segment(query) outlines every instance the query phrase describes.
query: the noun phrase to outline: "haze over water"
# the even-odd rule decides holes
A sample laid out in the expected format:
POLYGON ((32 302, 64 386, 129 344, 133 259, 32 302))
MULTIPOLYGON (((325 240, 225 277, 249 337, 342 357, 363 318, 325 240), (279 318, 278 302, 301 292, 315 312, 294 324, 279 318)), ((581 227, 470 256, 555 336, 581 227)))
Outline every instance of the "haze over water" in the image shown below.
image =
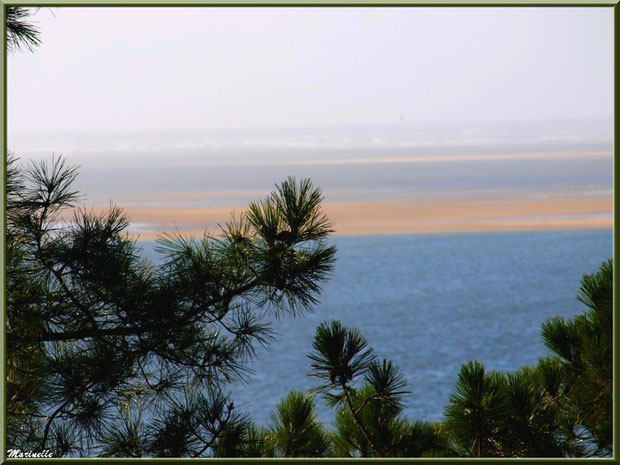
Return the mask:
MULTIPOLYGON (((15 54, 8 61, 8 148, 25 163, 61 154, 81 169, 75 184, 88 206, 104 211, 112 202, 126 209, 131 221, 129 231, 154 261, 153 240, 160 233, 177 231, 200 236, 206 228, 215 233, 233 209, 237 211, 270 192, 289 175, 310 179, 325 192, 324 208, 338 233, 331 239, 339 248, 333 278, 327 282, 314 314, 272 322, 278 334, 269 351, 261 350, 247 385, 232 385, 234 403, 264 425, 277 402, 292 389, 307 390, 317 385, 307 374, 314 328, 324 320, 336 319, 360 329, 380 356, 394 360, 408 381, 407 416, 413 420, 439 421, 461 364, 476 358, 493 370, 512 371, 545 355, 539 325, 556 314, 569 318, 584 310, 575 298, 582 274, 594 272, 613 252, 613 8, 71 8, 37 12, 43 44, 33 53, 15 54)), ((334 415, 318 402, 320 419, 328 425, 334 415)))
POLYGON ((9 148, 22 158, 42 158, 57 153, 82 166, 77 185, 92 206, 104 208, 112 201, 129 209, 133 232, 148 240, 171 228, 198 235, 227 219, 230 208, 238 210, 270 191, 287 176, 308 177, 326 193, 325 207, 340 234, 364 234, 556 228, 610 227, 613 124, 613 10, 609 8, 199 8, 75 8, 34 10, 42 41, 35 53, 11 54, 7 68, 9 148), (115 24, 115 37, 110 39, 108 24, 115 24))
MULTIPOLYGON (((475 358, 494 370, 512 371, 525 364, 533 364, 547 353, 540 338, 540 324, 554 315, 571 317, 584 310, 575 298, 581 275, 596 271, 601 262, 612 255, 612 143, 609 122, 598 120, 567 120, 546 124, 445 125, 423 126, 400 122, 393 125, 338 128, 298 128, 285 131, 193 132, 162 134, 116 134, 116 138, 78 137, 47 141, 15 140, 15 151, 27 159, 49 156, 45 147, 57 146, 70 162, 82 164, 76 186, 87 195, 87 204, 105 208, 111 200, 128 209, 130 216, 145 211, 160 212, 153 222, 132 223, 132 230, 148 240, 150 233, 183 230, 185 223, 160 217, 195 208, 197 225, 218 231, 211 212, 217 210, 220 221, 226 221, 229 210, 268 194, 285 176, 309 177, 326 192, 326 209, 340 204, 363 223, 384 212, 386 205, 430 205, 427 215, 451 202, 459 203, 449 221, 462 210, 470 220, 478 208, 494 201, 501 205, 518 199, 526 203, 521 216, 549 230, 549 219, 598 220, 605 226, 598 230, 532 231, 489 233, 476 222, 472 234, 371 235, 333 238, 339 249, 334 276, 326 284, 317 311, 302 318, 273 321, 277 335, 269 350, 260 350, 247 384, 231 386, 235 403, 264 425, 275 405, 290 389, 309 390, 317 383, 307 375, 314 327, 324 320, 338 319, 363 331, 380 356, 390 358, 404 371, 408 384, 406 415, 415 420, 440 421, 460 365, 475 358), (537 205, 560 200, 578 207, 569 216, 553 207, 542 217, 537 205), (599 213, 580 207, 598 199, 607 200, 599 213)), ((329 425, 334 415, 317 400, 320 419, 329 425)), ((510 217, 503 213, 496 221, 511 229, 510 217)), ((140 242, 151 258, 153 242, 140 242)))
MULTIPOLYGON (((276 132, 182 133, 163 135, 118 135, 114 138, 78 137, 44 141, 14 139, 13 148, 25 160, 49 156, 47 147, 55 146, 72 163, 82 164, 76 187, 87 195, 86 204, 105 209, 111 200, 126 208, 130 216, 152 210, 154 220, 130 226, 143 239, 152 239, 148 234, 184 230, 185 223, 163 217, 177 211, 196 212, 197 235, 207 226, 215 233, 218 226, 209 212, 216 211, 220 221, 226 221, 228 212, 269 193, 285 176, 309 177, 326 192, 325 209, 341 206, 362 223, 372 221, 373 214, 384 229, 391 219, 425 221, 425 217, 384 217, 386 205, 423 205, 419 211, 431 215, 435 208, 453 208, 446 221, 466 223, 492 201, 501 206, 522 202, 521 220, 544 229, 565 229, 561 231, 511 231, 513 218, 503 211, 494 222, 505 225, 504 233, 485 232, 493 222, 474 223, 473 234, 363 235, 358 237, 336 236, 332 241, 339 247, 334 275, 326 284, 315 314, 272 322, 277 333, 270 350, 260 350, 247 383, 231 386, 234 402, 260 424, 266 424, 276 403, 292 389, 309 390, 318 383, 307 375, 314 328, 324 320, 338 319, 363 331, 379 356, 392 359, 404 372, 408 385, 406 416, 414 420, 439 421, 461 365, 474 358, 494 370, 513 371, 525 364, 533 364, 547 353, 540 338, 540 325, 551 316, 573 317, 584 309, 575 299, 582 274, 595 272, 601 262, 612 255, 613 148, 609 123, 601 120, 565 121, 551 124, 469 125, 418 126, 406 123, 374 127, 299 129, 276 132), (566 220, 599 221, 597 230, 576 230, 549 222, 566 220), (601 199, 605 202, 598 212, 585 207, 601 199), (577 206, 569 215, 556 207, 577 206), (540 204, 550 209, 541 217, 540 204)), ((333 413, 317 400, 320 420, 329 425, 333 413)), ((154 260, 158 260, 150 240, 140 243, 154 260)))
MULTIPOLYGON (((217 230, 217 224, 226 221, 230 210, 240 210, 250 202, 266 195, 289 175, 310 179, 324 191, 328 213, 331 204, 340 206, 333 213, 339 233, 382 233, 382 226, 371 202, 390 202, 396 216, 385 222, 385 232, 394 232, 405 223, 403 232, 416 232, 407 229, 407 213, 400 219, 396 217, 404 202, 413 207, 428 208, 445 213, 434 222, 446 224, 455 216, 451 212, 469 198, 485 201, 490 197, 499 205, 508 200, 526 200, 529 205, 512 213, 507 208, 504 220, 530 221, 536 217, 596 221, 611 220, 612 176, 612 142, 610 121, 602 119, 566 120, 541 123, 414 124, 401 121, 392 124, 235 131, 192 131, 151 134, 129 133, 104 137, 93 135, 12 139, 12 150, 24 159, 49 158, 52 152, 63 154, 69 162, 81 165, 76 187, 86 195, 87 205, 104 208, 112 201, 126 208, 133 219, 132 231, 153 239, 155 234, 174 228, 191 233, 201 233, 204 229, 217 230), (566 200, 599 200, 599 204, 576 211, 555 203, 540 211, 537 201, 566 200), (360 213, 378 223, 370 230, 358 221, 360 213), (433 198, 452 203, 441 206, 428 204, 433 198), (354 203, 358 209, 346 207, 354 203)), ((490 217, 484 220, 497 221, 503 218, 490 217)), ((471 228, 486 229, 478 223, 471 228)), ((408 215, 422 215, 416 210, 408 215)))

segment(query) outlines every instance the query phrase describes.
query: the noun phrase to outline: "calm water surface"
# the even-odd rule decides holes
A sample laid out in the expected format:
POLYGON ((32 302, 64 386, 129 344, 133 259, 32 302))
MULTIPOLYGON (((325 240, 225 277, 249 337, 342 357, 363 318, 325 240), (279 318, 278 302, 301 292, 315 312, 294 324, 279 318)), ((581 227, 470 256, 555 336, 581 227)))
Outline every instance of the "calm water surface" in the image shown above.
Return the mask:
MULTIPOLYGON (((556 315, 571 317, 584 311, 585 307, 575 299, 582 274, 595 272, 603 261, 612 256, 612 231, 491 233, 481 234, 339 237, 333 240, 339 249, 332 279, 325 284, 321 300, 314 313, 298 318, 287 317, 273 324, 278 334, 268 350, 261 349, 252 365, 254 372, 246 384, 232 386, 235 404, 251 414, 256 422, 265 424, 276 403, 292 389, 307 390, 317 385, 319 380, 308 376, 314 328, 324 320, 339 319, 346 325, 357 327, 368 339, 379 357, 392 359, 404 372, 410 392, 406 400, 406 415, 413 420, 437 421, 442 419, 444 407, 456 380, 460 366, 470 360, 480 360, 491 370, 512 371, 525 364, 533 364, 547 353, 540 337, 540 327, 545 320, 556 315)), ((319 418, 327 425, 331 424, 333 414, 318 400, 319 418)), ((144 242, 145 249, 153 256, 152 242, 144 242)))

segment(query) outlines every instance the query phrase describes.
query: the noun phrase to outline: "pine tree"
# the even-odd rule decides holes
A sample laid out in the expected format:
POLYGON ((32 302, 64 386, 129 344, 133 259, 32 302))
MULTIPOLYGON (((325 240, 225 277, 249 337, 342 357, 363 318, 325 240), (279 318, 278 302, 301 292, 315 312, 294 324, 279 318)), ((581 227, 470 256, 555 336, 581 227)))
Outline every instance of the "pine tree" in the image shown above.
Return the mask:
POLYGON ((472 361, 462 366, 458 376, 457 382, 445 411, 446 425, 451 436, 456 444, 460 456, 486 457, 503 456, 500 440, 500 436, 503 428, 501 423, 507 414, 506 404, 501 389, 502 379, 500 374, 486 371, 484 365, 476 361, 472 361))
POLYGON ((250 425, 226 394, 226 384, 244 379, 257 345, 268 345, 273 332, 264 318, 268 315, 302 314, 311 311, 319 296, 320 286, 331 270, 336 249, 325 242, 333 228, 321 211, 322 193, 307 180, 286 179, 269 198, 251 204, 248 213, 224 225, 219 235, 207 233, 200 240, 178 234, 162 235, 157 248, 164 258, 158 265, 144 258, 137 242, 125 233, 130 222, 121 209, 113 205, 105 215, 76 207, 80 197, 71 187, 78 172, 60 159, 33 164, 22 171, 10 160, 7 183, 7 261, 8 447, 37 450, 51 449, 56 456, 210 456, 221 434, 250 425), (66 219, 66 211, 74 208, 73 219, 66 219))
POLYGON ((544 322, 541 333, 544 342, 552 354, 539 360, 536 367, 525 366, 513 373, 487 372, 481 362, 470 362, 461 368, 458 380, 445 411, 447 432, 451 436, 459 455, 483 457, 565 457, 608 456, 612 454, 613 330, 613 264, 611 260, 602 264, 599 271, 582 279, 578 299, 589 307, 588 311, 568 321, 561 317, 554 317, 544 322))
POLYGON ((563 395, 558 398, 564 409, 573 410, 578 417, 575 421, 582 431, 574 433, 578 438, 590 444, 586 454, 594 456, 609 455, 613 452, 613 283, 613 263, 610 259, 601 265, 597 273, 582 276, 578 300, 588 307, 587 312, 567 321, 560 317, 551 318, 543 325, 542 332, 543 341, 558 363, 562 378, 559 388, 563 395))
POLYGON ((364 336, 357 329, 345 327, 338 321, 324 322, 317 327, 313 344, 314 351, 308 356, 312 361, 312 374, 325 382, 314 390, 321 393, 331 407, 337 408, 335 424, 336 430, 332 437, 334 455, 342 457, 411 457, 425 455, 445 455, 449 453, 439 429, 430 424, 421 422, 412 423, 401 416, 404 405, 403 397, 407 393, 405 380, 399 368, 390 361, 385 359, 378 361, 364 336), (359 388, 354 385, 359 381, 363 384, 359 388))
POLYGON ((291 391, 276 407, 276 411, 272 413, 269 428, 267 432, 268 441, 272 444, 273 455, 286 458, 295 457, 326 457, 330 445, 327 435, 322 426, 317 420, 313 401, 310 395, 297 391, 291 391))
POLYGON ((6 32, 6 44, 8 50, 14 52, 18 50, 26 49, 32 51, 40 44, 39 31, 37 27, 32 24, 28 19, 34 11, 39 8, 12 6, 6 6, 5 12, 6 32))

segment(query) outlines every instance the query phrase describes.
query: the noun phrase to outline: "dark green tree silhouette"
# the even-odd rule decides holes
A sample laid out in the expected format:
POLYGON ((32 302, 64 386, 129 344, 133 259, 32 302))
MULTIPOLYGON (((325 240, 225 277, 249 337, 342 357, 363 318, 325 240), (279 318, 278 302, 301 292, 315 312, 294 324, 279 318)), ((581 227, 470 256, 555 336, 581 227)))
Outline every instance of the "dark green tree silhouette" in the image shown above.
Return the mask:
POLYGON ((352 384, 368 371, 375 357, 364 336, 356 329, 346 328, 338 321, 324 322, 316 328, 315 337, 313 344, 314 352, 309 357, 312 361, 312 370, 311 375, 324 380, 323 384, 315 390, 322 393, 330 406, 334 407, 346 405, 352 415, 357 426, 368 442, 370 447, 378 457, 383 457, 383 453, 376 447, 365 425, 361 422, 358 409, 354 407, 352 398, 353 390, 352 384))
POLYGON ((578 299, 588 307, 588 311, 568 321, 560 317, 551 318, 543 325, 542 332, 543 341, 555 357, 559 366, 558 370, 561 378, 557 385, 562 395, 557 397, 559 403, 564 409, 576 411, 578 415, 576 421, 585 431, 579 432, 579 438, 591 444, 586 454, 595 456, 612 454, 613 438, 613 264, 611 258, 601 265, 599 271, 593 274, 584 275, 581 281, 578 299))
POLYGON ((129 223, 122 210, 112 205, 106 215, 75 208, 72 219, 67 219, 66 212, 77 205, 78 195, 71 186, 78 172, 59 159, 33 164, 23 171, 10 162, 7 185, 7 261, 8 447, 37 450, 52 449, 56 456, 200 456, 212 454, 221 434, 248 427, 247 418, 239 414, 225 392, 225 384, 243 379, 257 344, 268 344, 272 334, 266 315, 304 314, 317 302, 321 283, 330 273, 336 249, 325 243, 332 227, 321 211, 322 194, 307 180, 286 179, 268 199, 250 204, 249 213, 225 225, 218 236, 207 233, 200 240, 176 234, 162 236, 157 243, 163 262, 157 265, 144 258, 136 242, 125 233, 129 223))
POLYGON ((602 264, 598 273, 583 276, 578 299, 590 308, 587 312, 568 321, 560 317, 551 318, 542 326, 542 339, 553 354, 540 359, 536 367, 524 367, 510 374, 488 373, 480 362, 471 362, 463 366, 446 410, 446 428, 453 440, 459 455, 485 457, 560 457, 607 456, 612 453, 612 410, 613 329, 612 325, 613 305, 613 266, 610 260, 602 264))
POLYGON ((226 427, 218 438, 214 446, 214 456, 226 458, 245 458, 274 457, 275 451, 268 435, 268 431, 265 427, 261 427, 254 424, 237 424, 226 427))
POLYGON ((508 374, 502 377, 502 394, 506 403, 506 415, 502 420, 503 428, 500 440, 503 455, 514 457, 560 457, 578 454, 577 444, 572 439, 575 426, 571 421, 570 413, 556 408, 557 398, 544 388, 552 381, 551 377, 555 375, 554 368, 547 359, 542 359, 536 367, 525 366, 513 373, 508 374))
MULTIPOLYGON (((385 457, 418 457, 445 456, 450 455, 450 450, 439 425, 421 421, 411 421, 402 415, 403 405, 388 398, 377 397, 377 391, 369 384, 364 384, 361 388, 353 390, 351 396, 353 405, 361 423, 364 425, 376 448, 380 450, 385 457)), ((335 414, 335 430, 331 437, 334 445, 334 456, 341 457, 372 457, 376 455, 368 440, 360 430, 352 413, 347 406, 341 406, 335 414)))
POLYGON ((328 438, 322 426, 317 420, 313 401, 310 396, 297 391, 291 391, 276 407, 276 411, 272 413, 269 428, 267 433, 275 456, 288 457, 326 457, 330 445, 328 438))
POLYGON ((488 373, 481 363, 474 361, 463 365, 459 373, 457 382, 445 411, 446 425, 458 448, 459 455, 464 456, 489 457, 502 455, 498 437, 502 429, 501 423, 507 412, 506 406, 501 390, 502 378, 498 373, 488 373))
POLYGON ((24 49, 32 51, 40 44, 39 30, 28 18, 39 8, 14 6, 5 6, 5 13, 6 37, 6 45, 8 50, 12 52, 24 49))
POLYGON ((331 407, 337 407, 336 431, 332 437, 335 456, 354 456, 401 457, 439 454, 447 453, 438 430, 428 423, 410 423, 401 416, 404 395, 408 393, 402 372, 389 360, 377 361, 364 336, 357 329, 344 327, 339 321, 324 322, 317 327, 313 344, 314 352, 308 356, 312 361, 312 374, 325 382, 314 390, 321 393, 331 407), (362 381, 362 387, 355 388, 356 381, 362 381))

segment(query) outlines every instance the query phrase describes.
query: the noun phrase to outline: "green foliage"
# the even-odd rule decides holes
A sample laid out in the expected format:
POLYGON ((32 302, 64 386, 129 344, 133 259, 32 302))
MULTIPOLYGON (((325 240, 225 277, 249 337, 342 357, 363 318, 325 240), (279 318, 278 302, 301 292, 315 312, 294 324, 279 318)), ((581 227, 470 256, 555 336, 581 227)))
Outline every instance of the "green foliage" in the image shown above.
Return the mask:
POLYGON ((84 456, 103 454, 114 456, 202 456, 214 454, 216 449, 232 450, 224 440, 250 434, 248 419, 239 414, 223 389, 227 383, 243 379, 257 344, 268 345, 273 333, 264 318, 269 311, 279 316, 311 311, 320 294, 320 284, 331 272, 335 249, 325 243, 332 228, 320 209, 322 194, 307 181, 286 180, 264 204, 272 205, 249 217, 233 218, 218 236, 207 233, 199 240, 176 234, 162 236, 157 244, 164 261, 159 266, 142 257, 140 247, 125 233, 129 221, 121 209, 112 205, 105 215, 74 208, 72 220, 68 215, 80 197, 71 187, 78 171, 57 157, 50 162, 34 163, 24 169, 9 160, 7 189, 7 253, 8 443, 10 447, 57 450, 57 455, 84 456), (275 231, 269 230, 269 217, 276 215, 275 231), (111 430, 109 425, 125 425, 111 430))
POLYGON ((365 382, 372 390, 372 396, 373 400, 378 401, 387 408, 395 411, 399 411, 403 408, 402 397, 410 392, 405 390, 406 384, 404 377, 399 369, 390 361, 383 359, 381 363, 374 361, 369 365, 368 370, 365 375, 365 382))
POLYGON ((268 435, 267 429, 263 427, 258 427, 254 424, 246 425, 238 425, 230 427, 226 427, 219 436, 214 446, 215 457, 225 457, 229 458, 234 457, 245 458, 270 457, 274 457, 274 450, 268 435))
POLYGON ((404 376, 390 360, 378 360, 363 334, 334 320, 317 326, 310 356, 311 374, 322 382, 315 389, 336 412, 333 431, 327 431, 317 420, 312 397, 293 391, 278 404, 267 428, 255 425, 235 407, 226 390, 228 383, 244 380, 257 345, 268 345, 274 335, 265 317, 310 312, 333 265, 335 249, 325 242, 332 228, 320 209, 322 194, 308 182, 288 178, 270 197, 251 204, 248 214, 232 218, 217 235, 207 233, 199 239, 178 234, 162 235, 157 246, 163 262, 157 265, 142 257, 138 244, 125 233, 130 220, 114 205, 104 215, 76 207, 80 195, 71 188, 78 171, 58 159, 19 168, 11 156, 7 164, 7 233, 6 237, 7 331, 7 435, 9 447, 34 450, 51 449, 56 456, 155 457, 440 457, 563 457, 608 456, 612 453, 613 333, 613 261, 604 262, 598 272, 583 277, 578 298, 589 311, 570 320, 552 318, 543 325, 542 338, 552 354, 512 373, 487 372, 483 364, 474 360, 462 366, 442 423, 414 422, 402 416, 407 389, 404 376))
POLYGON ((316 418, 314 405, 311 397, 300 392, 293 391, 276 406, 276 411, 271 417, 268 434, 268 438, 272 445, 275 456, 288 457, 325 457, 328 451, 329 443, 325 432, 316 418))
POLYGON ((261 276, 266 286, 269 298, 262 303, 270 303, 277 316, 285 309, 290 312, 299 313, 309 310, 317 303, 316 296, 320 290, 318 277, 330 271, 335 249, 326 245, 323 239, 333 232, 332 226, 320 208, 323 197, 319 189, 314 189, 310 180, 303 180, 298 183, 294 177, 288 177, 269 198, 250 204, 247 216, 239 223, 232 223, 227 227, 226 236, 232 238, 238 248, 240 243, 246 258, 255 262, 254 272, 261 276), (251 242, 247 241, 246 231, 252 231, 251 242))
POLYGON ((315 390, 323 393, 330 404, 335 406, 345 402, 347 387, 367 371, 375 357, 365 338, 357 329, 344 327, 340 321, 323 322, 316 328, 315 337, 313 344, 314 352, 308 356, 312 361, 312 370, 310 374, 326 381, 315 390))
POLYGON ((506 414, 506 406, 501 394, 502 377, 496 373, 487 373, 483 365, 475 360, 462 366, 456 385, 445 411, 446 425, 462 455, 485 457, 501 455, 497 437, 500 432, 502 419, 506 414))
POLYGON ((135 458, 147 456, 147 448, 148 436, 143 422, 141 418, 132 418, 127 416, 117 423, 107 427, 104 433, 102 456, 107 457, 135 458))
POLYGON ((542 326, 542 337, 545 344, 556 357, 563 374, 562 382, 563 390, 562 403, 580 413, 577 422, 587 433, 580 438, 592 444, 587 455, 609 455, 612 451, 613 429, 613 263, 611 259, 602 264, 598 272, 590 275, 584 275, 581 281, 578 299, 589 308, 587 312, 568 321, 561 318, 552 318, 542 326))
POLYGON ((332 436, 334 447, 334 456, 341 457, 371 457, 376 456, 375 448, 380 451, 384 457, 402 457, 445 456, 449 453, 447 446, 439 428, 427 422, 412 422, 402 416, 402 405, 400 399, 392 399, 380 396, 370 384, 365 384, 362 388, 352 391, 351 398, 353 407, 369 436, 372 440, 372 444, 360 430, 351 410, 344 406, 337 411, 335 419, 335 431, 332 436))
POLYGON ((408 393, 403 375, 391 361, 385 360, 377 361, 364 336, 356 329, 343 326, 339 321, 324 322, 316 328, 313 351, 309 356, 312 362, 311 375, 325 381, 314 390, 321 392, 329 405, 338 408, 335 422, 336 430, 332 433, 333 455, 340 457, 400 457, 428 455, 446 455, 448 451, 438 429, 427 423, 412 423, 401 417, 404 396, 408 393), (364 380, 361 389, 353 386, 358 380, 364 380))
POLYGON ((366 340, 357 329, 347 328, 337 321, 323 323, 317 327, 313 344, 314 352, 308 356, 313 361, 311 375, 326 381, 314 390, 321 392, 330 406, 335 407, 345 404, 350 412, 357 427, 368 443, 377 457, 383 457, 383 453, 375 444, 366 426, 360 419, 360 408, 356 409, 353 403, 354 392, 352 385, 359 377, 368 371, 375 357, 366 340))
POLYGON ((548 357, 541 360, 535 368, 526 366, 506 375, 494 372, 488 373, 480 362, 470 362, 462 367, 457 384, 446 409, 446 431, 454 442, 456 450, 460 456, 495 457, 547 457, 580 456, 585 453, 577 434, 578 426, 571 409, 561 404, 564 395, 563 372, 554 360, 548 357))
POLYGON ((39 8, 12 6, 7 6, 5 10, 6 32, 6 42, 8 50, 14 52, 22 49, 26 49, 32 51, 40 44, 39 31, 28 19, 31 14, 39 8))
POLYGON ((487 457, 570 457, 611 455, 612 449, 612 395, 613 341, 612 337, 613 293, 613 266, 610 260, 601 265, 599 272, 583 276, 578 299, 589 307, 589 311, 569 321, 559 317, 552 318, 543 324, 542 339, 553 354, 540 360, 535 368, 525 366, 510 374, 487 373, 480 362, 471 362, 463 366, 446 410, 446 430, 453 439, 459 455, 487 457))
POLYGON ((503 395, 506 401, 507 409, 506 417, 502 419, 503 429, 501 442, 503 455, 521 457, 560 457, 569 452, 569 446, 565 440, 566 434, 559 416, 561 412, 557 409, 553 398, 545 389, 541 377, 548 373, 540 373, 548 367, 544 365, 535 368, 523 367, 515 372, 507 374, 503 386, 503 395))
POLYGON ((444 426, 440 423, 433 424, 428 422, 418 421, 413 422, 407 419, 403 419, 396 423, 393 429, 392 438, 392 450, 394 450, 394 455, 400 457, 449 457, 454 456, 449 439, 444 430, 444 426))

